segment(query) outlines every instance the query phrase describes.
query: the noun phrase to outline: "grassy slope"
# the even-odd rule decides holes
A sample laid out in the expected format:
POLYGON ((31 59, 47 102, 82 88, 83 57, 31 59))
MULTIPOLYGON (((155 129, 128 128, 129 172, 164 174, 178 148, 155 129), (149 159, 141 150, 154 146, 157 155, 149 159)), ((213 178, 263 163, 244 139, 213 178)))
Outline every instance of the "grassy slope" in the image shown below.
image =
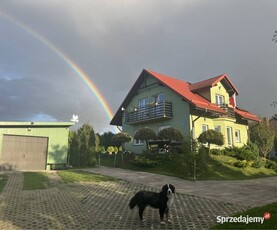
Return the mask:
MULTIPOLYGON (((227 163, 229 161, 235 159, 228 156, 219 155, 219 156, 212 155, 207 159, 208 171, 197 177, 197 179, 206 180, 212 179, 213 180, 223 180, 240 179, 238 180, 247 179, 251 179, 264 177, 271 176, 277 176, 277 173, 270 169, 264 168, 254 168, 250 167, 244 168, 238 168, 227 163)), ((170 161, 162 162, 159 166, 152 168, 139 167, 132 164, 132 161, 125 156, 124 164, 122 167, 121 160, 120 155, 118 155, 116 163, 116 167, 121 167, 127 169, 157 173, 174 176, 186 179, 191 179, 193 178, 185 173, 184 167, 186 167, 182 159, 184 155, 176 155, 172 157, 170 161)), ((113 157, 101 157, 101 165, 111 167, 113 167, 113 157)))

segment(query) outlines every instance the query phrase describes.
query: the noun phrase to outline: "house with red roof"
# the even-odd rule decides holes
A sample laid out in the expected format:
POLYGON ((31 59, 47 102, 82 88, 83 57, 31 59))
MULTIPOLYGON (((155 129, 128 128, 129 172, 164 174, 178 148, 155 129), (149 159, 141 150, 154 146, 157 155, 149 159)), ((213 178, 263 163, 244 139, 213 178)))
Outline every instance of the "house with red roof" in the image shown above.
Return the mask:
MULTIPOLYGON (((149 70, 144 69, 141 73, 129 92, 117 111, 110 123, 112 125, 121 126, 123 132, 128 132, 132 137, 141 127, 148 127, 158 133, 162 129, 170 127, 178 129, 186 137, 192 135, 195 139, 204 131, 210 129, 214 129, 223 133, 225 140, 224 147, 231 146, 241 146, 247 143, 249 137, 248 130, 248 126, 249 122, 261 122, 262 120, 257 116, 245 110, 238 108, 236 104, 236 98, 239 94, 238 90, 231 81, 229 77, 225 74, 195 83, 191 83, 168 76, 149 70)), ((126 144, 125 148, 130 151, 137 153, 142 152, 145 148, 145 143, 140 140, 133 140, 133 142, 126 144)))

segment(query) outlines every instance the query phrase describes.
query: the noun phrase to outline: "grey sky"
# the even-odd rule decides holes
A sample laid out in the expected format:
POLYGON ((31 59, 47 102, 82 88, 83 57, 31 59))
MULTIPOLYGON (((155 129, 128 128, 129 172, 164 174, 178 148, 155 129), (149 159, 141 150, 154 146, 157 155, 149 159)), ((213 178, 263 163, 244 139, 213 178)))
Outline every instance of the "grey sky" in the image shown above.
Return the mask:
POLYGON ((225 73, 229 76, 240 92, 237 101, 239 106, 259 115, 269 117, 277 112, 277 108, 271 107, 271 102, 277 99, 277 46, 271 39, 277 27, 277 1, 249 0, 214 0, 204 1, 190 0, 83 0, 41 0, 0 0, 0 52, 0 88, 1 92, 0 105, 0 120, 50 120, 69 121, 72 115, 77 113, 80 118, 79 126, 84 122, 90 122, 97 132, 112 130, 106 113, 94 94, 67 64, 52 50, 25 29, 3 16, 3 13, 32 29, 56 46, 75 62, 90 78, 97 86, 114 112, 116 111, 144 67, 145 68, 191 82, 196 82, 225 73))

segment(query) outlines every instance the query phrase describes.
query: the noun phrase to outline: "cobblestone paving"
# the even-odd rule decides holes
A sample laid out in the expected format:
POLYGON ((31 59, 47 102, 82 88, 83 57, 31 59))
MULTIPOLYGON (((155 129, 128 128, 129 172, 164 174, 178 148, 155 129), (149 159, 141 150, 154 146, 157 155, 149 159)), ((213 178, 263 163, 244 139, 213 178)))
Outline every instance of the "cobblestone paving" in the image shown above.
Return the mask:
POLYGON ((57 176, 50 176, 54 181, 54 187, 48 189, 32 191, 22 191, 23 177, 23 173, 13 173, 10 176, 5 188, 0 197, 0 229, 198 229, 207 229, 216 222, 216 215, 228 216, 240 211, 244 211, 246 207, 221 202, 195 196, 176 193, 173 206, 171 209, 172 222, 161 226, 159 222, 159 215, 157 210, 147 208, 145 211, 146 223, 140 223, 136 209, 130 210, 128 206, 129 200, 137 191, 142 190, 158 191, 157 189, 147 186, 122 180, 110 182, 64 184, 57 181, 57 176))

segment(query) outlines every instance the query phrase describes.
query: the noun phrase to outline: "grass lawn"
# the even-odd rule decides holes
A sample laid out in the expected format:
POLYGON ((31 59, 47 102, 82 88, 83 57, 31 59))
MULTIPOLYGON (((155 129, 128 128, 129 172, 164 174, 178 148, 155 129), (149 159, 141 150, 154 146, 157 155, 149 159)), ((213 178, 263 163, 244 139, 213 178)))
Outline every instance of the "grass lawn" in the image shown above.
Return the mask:
MULTIPOLYGON (((210 155, 207 159, 205 163, 207 164, 207 170, 197 175, 197 179, 204 180, 238 180, 260 178, 264 177, 273 176, 277 176, 277 174, 274 170, 263 167, 259 168, 248 167, 244 168, 239 168, 226 163, 232 160, 236 159, 229 156, 221 155, 210 155)), ((133 155, 127 154, 124 158, 124 163, 122 166, 120 153, 117 157, 116 167, 120 167, 125 169, 150 172, 167 175, 173 176, 185 179, 193 179, 192 175, 188 175, 188 172, 184 169, 187 167, 184 161, 184 155, 180 154, 176 154, 169 158, 168 157, 160 161, 158 166, 150 168, 144 167, 140 167, 132 163, 133 155)), ((113 167, 114 163, 114 156, 106 156, 101 158, 101 165, 111 167, 113 167)))
POLYGON ((46 173, 38 172, 24 172, 23 175, 24 175, 23 190, 29 190, 44 189, 49 187, 49 179, 46 173))
POLYGON ((277 225, 277 217, 276 219, 277 213, 277 203, 273 203, 262 207, 253 208, 242 213, 237 214, 234 216, 238 217, 240 216, 247 217, 247 214, 250 217, 264 217, 264 214, 268 212, 269 214, 270 212, 270 219, 266 220, 264 220, 263 224, 257 223, 248 223, 250 224, 242 223, 229 223, 219 224, 215 226, 214 226, 210 229, 276 229, 277 225))
POLYGON ((94 182, 111 181, 115 181, 116 179, 112 177, 95 174, 78 170, 64 170, 56 172, 58 173, 58 174, 62 179, 65 183, 85 182, 94 182))
POLYGON ((8 175, 7 174, 4 174, 0 175, 0 194, 2 192, 5 186, 8 179, 8 175))

